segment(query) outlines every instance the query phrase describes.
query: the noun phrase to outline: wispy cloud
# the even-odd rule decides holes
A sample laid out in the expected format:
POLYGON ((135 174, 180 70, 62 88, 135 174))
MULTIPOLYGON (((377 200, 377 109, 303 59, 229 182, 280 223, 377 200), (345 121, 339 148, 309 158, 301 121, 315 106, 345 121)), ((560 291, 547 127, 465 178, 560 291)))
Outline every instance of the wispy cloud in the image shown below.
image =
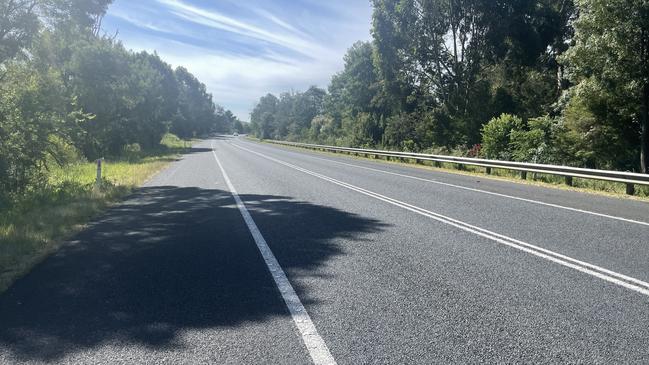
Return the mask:
POLYGON ((288 23, 269 12, 262 9, 255 8, 251 9, 257 14, 267 19, 285 29, 293 32, 299 34, 304 34, 296 28, 288 23))
MULTIPOLYGON (((274 44, 280 46, 302 53, 317 51, 322 50, 319 46, 305 39, 288 34, 284 34, 268 30, 233 18, 213 10, 208 10, 190 5, 178 0, 158 0, 158 2, 167 6, 171 9, 172 13, 182 18, 187 21, 201 25, 211 27, 274 44)), ((267 12, 264 17, 271 20, 275 23, 282 23, 278 18, 267 12)), ((283 28, 292 28, 287 24, 283 24, 283 28)))
POLYGON ((171 65, 186 67, 207 85, 216 102, 231 110, 242 119, 248 120, 250 111, 258 98, 268 92, 277 93, 291 89, 300 90, 312 85, 327 87, 330 76, 342 67, 342 57, 346 49, 356 40, 369 38, 371 8, 367 0, 336 0, 325 2, 312 2, 308 0, 252 0, 244 2, 229 0, 213 1, 201 0, 153 0, 138 2, 118 0, 109 9, 105 24, 106 32, 111 33, 118 29, 125 45, 135 50, 157 51, 171 65))
POLYGON ((147 30, 151 30, 157 32, 171 34, 187 34, 181 29, 171 29, 168 27, 160 26, 155 23, 151 21, 146 19, 142 19, 136 16, 116 10, 111 13, 112 16, 122 20, 136 26, 147 30))

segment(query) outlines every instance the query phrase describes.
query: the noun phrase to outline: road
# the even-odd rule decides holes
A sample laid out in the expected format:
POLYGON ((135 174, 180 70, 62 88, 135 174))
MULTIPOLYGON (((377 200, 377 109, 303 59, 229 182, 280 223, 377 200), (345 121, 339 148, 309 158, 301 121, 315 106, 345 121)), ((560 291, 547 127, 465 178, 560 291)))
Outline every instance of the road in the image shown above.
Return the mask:
POLYGON ((649 203, 435 171, 256 143, 240 138, 221 137, 196 144, 192 151, 89 226, 0 297, 0 363, 229 363, 312 364, 519 362, 536 363, 648 363, 649 354, 649 203))

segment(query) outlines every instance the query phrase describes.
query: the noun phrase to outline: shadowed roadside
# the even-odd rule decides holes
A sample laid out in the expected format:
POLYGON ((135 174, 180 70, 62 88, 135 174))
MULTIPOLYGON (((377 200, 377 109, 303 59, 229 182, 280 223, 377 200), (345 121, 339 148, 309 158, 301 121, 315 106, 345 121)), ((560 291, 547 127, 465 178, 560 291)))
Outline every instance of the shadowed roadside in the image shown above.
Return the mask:
MULTIPOLYGON (((289 315, 245 226, 229 192, 196 188, 152 187, 142 189, 129 200, 113 209, 11 288, 0 299, 0 362, 35 360, 55 361, 79 351, 87 351, 107 343, 119 343, 123 346, 143 346, 152 350, 187 346, 179 337, 184 330, 236 327, 249 322, 262 322, 274 317, 289 315)), ((286 263, 280 262, 285 269, 314 270, 333 256, 346 254, 344 248, 330 242, 337 237, 350 237, 382 229, 380 223, 328 207, 314 205, 279 196, 241 195, 255 218, 300 238, 300 251, 286 263), (318 225, 294 223, 308 221, 318 217, 318 225)), ((272 242, 274 247, 283 242, 272 242)))

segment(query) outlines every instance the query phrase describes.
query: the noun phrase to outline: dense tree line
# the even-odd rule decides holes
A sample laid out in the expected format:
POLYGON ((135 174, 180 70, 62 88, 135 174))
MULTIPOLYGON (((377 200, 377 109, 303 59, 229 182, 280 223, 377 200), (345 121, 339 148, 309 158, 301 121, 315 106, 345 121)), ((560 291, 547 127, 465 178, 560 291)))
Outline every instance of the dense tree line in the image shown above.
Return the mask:
POLYGON ((230 132, 234 127, 241 128, 241 124, 232 113, 216 105, 203 84, 184 68, 173 69, 156 54, 129 51, 114 37, 99 35, 101 19, 111 0, 0 0, 0 191, 4 193, 23 190, 44 176, 49 163, 63 164, 78 158, 118 157, 127 150, 146 150, 158 148, 162 136, 169 131, 187 139, 213 132, 230 132))
POLYGON ((250 116, 255 133, 262 138, 296 139, 343 145, 384 147, 418 151, 434 151, 506 159, 647 172, 649 161, 649 3, 642 0, 373 0, 372 41, 355 43, 344 57, 344 69, 333 77, 326 93, 314 87, 306 92, 263 97, 250 116), (311 106, 303 111, 298 104, 311 106))
POLYGON ((258 134, 262 138, 282 138, 287 135, 300 136, 305 137, 311 125, 314 118, 324 113, 324 103, 326 92, 323 90, 314 86, 302 93, 286 92, 281 94, 279 98, 271 94, 269 94, 261 98, 251 114, 251 118, 258 134))

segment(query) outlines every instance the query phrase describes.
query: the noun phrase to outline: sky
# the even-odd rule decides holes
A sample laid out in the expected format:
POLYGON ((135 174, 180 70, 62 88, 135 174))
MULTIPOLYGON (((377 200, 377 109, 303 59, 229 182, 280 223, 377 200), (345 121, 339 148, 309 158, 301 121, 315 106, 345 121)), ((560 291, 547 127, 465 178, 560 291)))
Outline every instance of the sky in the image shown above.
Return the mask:
POLYGON ((127 48, 137 51, 156 51, 171 66, 184 66, 205 84, 214 97, 216 103, 230 110, 242 120, 249 121, 249 114, 259 98, 268 93, 278 94, 285 91, 302 91, 313 85, 326 88, 332 75, 343 68, 343 57, 347 49, 357 40, 370 40, 371 6, 368 0, 132 0, 116 0, 109 8, 102 25, 105 33, 117 36, 127 48))

